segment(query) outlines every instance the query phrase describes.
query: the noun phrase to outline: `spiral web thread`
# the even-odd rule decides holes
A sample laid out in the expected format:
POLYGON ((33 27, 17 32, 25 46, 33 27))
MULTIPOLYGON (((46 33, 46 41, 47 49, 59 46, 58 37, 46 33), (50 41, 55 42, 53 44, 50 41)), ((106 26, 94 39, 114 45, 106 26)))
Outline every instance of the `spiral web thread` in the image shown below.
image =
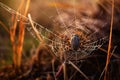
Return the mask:
POLYGON ((89 41, 80 46, 83 47, 77 51, 70 51, 66 52, 66 56, 65 56, 67 60, 74 60, 72 61, 83 59, 81 58, 91 54, 93 51, 99 49, 106 41, 107 37, 106 37, 104 38, 103 38, 99 40, 93 42, 89 41))

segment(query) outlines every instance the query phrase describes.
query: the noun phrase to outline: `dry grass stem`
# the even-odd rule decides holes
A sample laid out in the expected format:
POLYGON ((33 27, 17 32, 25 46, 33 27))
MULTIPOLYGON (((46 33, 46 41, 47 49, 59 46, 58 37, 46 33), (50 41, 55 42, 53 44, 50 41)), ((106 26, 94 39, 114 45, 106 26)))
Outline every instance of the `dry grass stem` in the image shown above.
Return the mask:
POLYGON ((68 80, 67 71, 67 70, 65 62, 63 64, 63 70, 64 76, 64 80, 68 80))
POLYGON ((81 73, 79 74, 82 74, 86 80, 89 80, 89 78, 78 68, 75 64, 70 61, 69 60, 69 64, 70 64, 79 72, 81 73))
MULTIPOLYGON (((18 39, 14 39, 16 38, 16 32, 17 26, 18 22, 17 24, 18 16, 19 15, 12 15, 12 22, 14 22, 11 28, 10 29, 10 38, 12 43, 13 49, 13 59, 14 65, 16 68, 21 66, 22 51, 23 44, 24 40, 24 33, 25 35, 24 25, 22 21, 22 19, 20 19, 19 28, 18 39), (18 44, 15 43, 18 41, 18 44)), ((30 0, 27 0, 27 3, 24 9, 25 9, 25 12, 23 12, 25 17, 27 14, 30 3, 30 0)), ((23 0, 22 0, 19 7, 18 6, 17 12, 22 11, 24 6, 23 6, 25 1, 23 0)))
POLYGON ((39 33, 35 27, 30 14, 28 14, 28 18, 34 31, 36 35, 39 40, 39 41, 43 43, 44 41, 41 35, 39 35, 39 33))
MULTIPOLYGON (((17 61, 19 67, 21 65, 22 51, 24 39, 25 30, 24 25, 21 19, 20 21, 19 30, 18 43, 17 49, 18 59, 18 63, 17 61)), ((24 16, 26 16, 29 8, 30 2, 30 0, 27 0, 27 2, 25 8, 25 12, 23 12, 24 14, 24 16)), ((22 2, 23 2, 23 1, 22 0, 22 2)), ((21 9, 22 9, 22 8, 21 7, 21 9)))
POLYGON ((108 50, 106 62, 106 66, 105 71, 104 80, 107 80, 108 79, 107 75, 108 65, 110 61, 110 59, 111 53, 110 55, 111 50, 112 38, 112 32, 113 26, 114 14, 114 0, 112 0, 112 10, 111 21, 110 32, 109 39, 108 50))
MULTIPOLYGON (((107 66, 105 66, 100 76, 99 80, 101 80, 101 78, 103 75, 107 66)), ((115 46, 112 52, 113 53, 109 53, 111 54, 110 57, 111 58, 114 54, 114 52, 117 47, 118 46, 115 46)), ((106 49, 105 52, 107 52, 106 49)))
POLYGON ((56 80, 57 80, 55 74, 55 66, 54 68, 55 64, 54 65, 55 61, 56 60, 52 60, 52 67, 54 78, 56 80))

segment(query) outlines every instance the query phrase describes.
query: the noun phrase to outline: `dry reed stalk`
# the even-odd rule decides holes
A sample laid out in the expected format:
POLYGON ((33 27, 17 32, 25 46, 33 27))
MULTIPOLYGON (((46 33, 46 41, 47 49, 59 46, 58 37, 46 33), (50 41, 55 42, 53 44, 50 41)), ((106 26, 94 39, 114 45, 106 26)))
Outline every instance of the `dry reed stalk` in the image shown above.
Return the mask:
POLYGON ((59 69, 57 73, 56 72, 55 77, 58 77, 61 73, 61 72, 63 69, 63 64, 65 63, 62 63, 59 67, 59 69))
MULTIPOLYGON (((17 26, 18 15, 14 16, 13 14, 12 16, 12 22, 13 22, 15 23, 11 26, 10 31, 10 38, 12 43, 13 51, 13 60, 15 68, 20 67, 21 63, 21 61, 22 49, 24 38, 24 24, 23 26, 22 20, 20 20, 19 29, 18 42, 18 44, 16 44, 16 39, 15 41, 16 34, 15 36, 16 32, 17 26)), ((30 6, 30 0, 27 0, 27 3, 25 9, 24 16, 27 15, 29 4, 30 6)), ((24 2, 24 0, 22 0, 20 5, 17 10, 19 12, 21 10, 22 10, 24 2)))
POLYGON ((27 16, 28 11, 30 4, 31 0, 27 0, 26 6, 25 9, 24 16, 27 16))
POLYGON ((111 50, 112 38, 112 32, 113 26, 114 14, 114 0, 112 0, 112 9, 111 22, 110 31, 109 40, 108 49, 106 62, 105 71, 104 80, 110 79, 107 77, 107 75, 108 65, 110 61, 110 59, 111 53, 110 55, 111 50))
POLYGON ((15 37, 16 29, 17 25, 17 21, 15 20, 17 20, 17 16, 12 15, 12 22, 14 22, 10 29, 10 37, 12 45, 13 53, 13 61, 14 67, 17 67, 17 54, 16 52, 17 48, 16 50, 15 37))
MULTIPOLYGON (((114 52, 117 47, 118 46, 115 46, 110 54, 111 54, 110 57, 110 59, 113 55, 114 57, 114 52)), ((105 71, 106 67, 107 66, 105 66, 99 78, 99 80, 101 80, 101 78, 103 75, 105 71)), ((100 50, 101 50, 107 53, 107 51, 101 48, 100 50)), ((109 80, 109 78, 107 79, 109 80)))
MULTIPOLYGON (((18 65, 17 64, 17 59, 18 61, 17 56, 17 46, 15 40, 15 36, 16 32, 17 24, 18 15, 14 16, 16 15, 12 15, 12 22, 14 22, 10 29, 10 38, 12 43, 13 51, 13 60, 14 66, 16 69, 18 65)), ((21 4, 20 5, 17 10, 18 12, 20 10, 23 5, 24 1, 25 0, 22 0, 21 4)))
POLYGON ((64 78, 64 80, 68 80, 68 78, 66 68, 65 62, 63 62, 60 66, 58 71, 55 76, 58 77, 61 73, 62 69, 63 70, 64 78))
POLYGON ((67 72, 66 63, 64 61, 63 66, 63 70, 64 76, 64 80, 68 80, 67 72))
MULTIPOLYGON (((17 53, 18 57, 17 55, 18 59, 18 60, 17 64, 19 68, 21 66, 22 52, 22 51, 24 39, 25 30, 24 25, 21 19, 20 21, 19 30, 18 43, 17 49, 17 53)), ((27 0, 27 2, 25 8, 24 16, 26 16, 30 5, 30 0, 27 0)))
POLYGON ((69 60, 69 64, 70 64, 82 75, 83 75, 86 80, 90 80, 89 79, 78 67, 70 61, 69 60))
POLYGON ((55 60, 53 58, 52 63, 52 67, 54 78, 56 80, 57 80, 55 74, 55 60))
POLYGON ((39 35, 39 33, 35 27, 32 21, 31 15, 29 14, 28 13, 28 17, 32 27, 35 33, 35 34, 41 43, 44 43, 44 41, 41 35, 39 35))
POLYGON ((20 21, 19 30, 18 40, 17 51, 17 66, 20 67, 21 63, 22 52, 22 48, 24 39, 24 26, 22 22, 23 21, 20 21))
MULTIPOLYGON (((113 56, 116 58, 120 59, 120 58, 117 54, 116 56, 116 53, 113 53, 113 56)), ((104 48, 99 48, 100 50, 106 53, 107 53, 107 50, 103 49, 104 48)), ((110 52, 110 54, 111 54, 111 53, 110 52)))
MULTIPOLYGON (((15 40, 15 36, 17 25, 18 15, 14 16, 16 15, 12 15, 12 22, 13 22, 15 23, 11 26, 10 31, 10 37, 13 45, 15 45, 15 41, 13 40, 15 40)), ((18 12, 20 10, 23 5, 24 1, 25 0, 22 0, 21 4, 20 5, 17 10, 18 12)))

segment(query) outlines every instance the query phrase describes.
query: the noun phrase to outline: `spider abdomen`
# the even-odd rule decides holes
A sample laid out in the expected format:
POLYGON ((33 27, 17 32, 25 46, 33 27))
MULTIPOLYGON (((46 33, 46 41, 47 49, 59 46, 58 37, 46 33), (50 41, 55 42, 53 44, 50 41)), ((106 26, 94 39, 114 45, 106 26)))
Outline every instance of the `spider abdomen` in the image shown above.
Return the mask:
POLYGON ((71 40, 71 46, 72 50, 78 50, 80 45, 80 39, 78 35, 73 35, 72 39, 71 40))

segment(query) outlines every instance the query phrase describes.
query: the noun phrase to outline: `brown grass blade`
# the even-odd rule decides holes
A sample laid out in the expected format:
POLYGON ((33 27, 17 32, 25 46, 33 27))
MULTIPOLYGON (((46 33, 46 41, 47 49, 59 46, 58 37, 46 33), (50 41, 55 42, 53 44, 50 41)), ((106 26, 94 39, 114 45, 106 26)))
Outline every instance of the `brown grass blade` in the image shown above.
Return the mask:
POLYGON ((24 26, 22 21, 20 21, 19 30, 18 42, 17 49, 17 61, 18 59, 17 64, 19 68, 21 64, 22 51, 22 48, 23 44, 25 31, 24 30, 24 26))
MULTIPOLYGON (((115 46, 110 56, 111 59, 112 55, 113 57, 115 53, 113 52, 116 50, 117 46, 115 46)), ((102 72, 99 78, 99 80, 101 80, 101 78, 103 75, 105 71, 106 67, 106 65, 102 72)), ((106 52, 107 54, 107 51, 103 49, 100 49, 106 52)))
MULTIPOLYGON (((17 57, 18 61, 17 64, 19 68, 21 66, 22 52, 23 45, 24 39, 25 30, 24 25, 22 21, 23 20, 20 20, 19 31, 18 42, 17 51, 18 59, 17 57)), ((24 16, 26 16, 29 8, 30 2, 30 0, 27 0, 27 2, 25 8, 24 16)), ((23 2, 23 1, 22 0, 22 2, 23 2)), ((21 9, 22 9, 22 8, 21 7, 21 9)))
POLYGON ((64 80, 68 80, 67 71, 66 64, 64 62, 63 66, 63 70, 64 76, 64 80))
POLYGON ((32 21, 31 15, 29 14, 28 13, 28 17, 32 27, 35 32, 35 34, 39 40, 40 42, 44 43, 44 41, 41 35, 39 35, 39 33, 35 27, 32 21))
MULTIPOLYGON (((17 24, 18 15, 15 16, 13 13, 12 18, 12 20, 13 24, 10 29, 10 38, 12 43, 13 51, 13 59, 14 67, 16 68, 18 66, 17 61, 18 63, 17 54, 17 46, 15 40, 15 36, 16 32, 17 24)), ((22 0, 21 4, 20 5, 17 10, 18 12, 20 10, 23 5, 24 1, 25 0, 22 0)))
MULTIPOLYGON (((11 28, 10 28, 10 39, 11 39, 11 43, 12 43, 12 49, 13 49, 13 63, 15 68, 17 64, 17 54, 16 54, 16 45, 15 45, 15 31, 16 31, 16 26, 17 26, 17 23, 15 19, 15 16, 14 15, 12 15, 12 22, 14 22, 13 25, 11 26, 11 28), (15 22, 14 21, 15 21, 15 22)), ((16 17, 17 18, 17 17, 16 17)))
MULTIPOLYGON (((113 56, 116 58, 120 59, 119 55, 116 55, 116 53, 113 53, 113 56)), ((107 53, 107 50, 103 49, 104 48, 99 48, 100 50, 106 53, 107 53)))
POLYGON ((53 58, 52 63, 52 67, 54 78, 56 80, 57 80, 55 74, 55 66, 54 68, 55 64, 54 65, 55 61, 53 58))
POLYGON ((113 26, 114 14, 114 0, 112 0, 112 12, 111 21, 110 32, 109 39, 108 50, 106 62, 106 66, 105 71, 104 80, 107 80, 108 79, 107 75, 108 65, 110 61, 110 59, 111 53, 110 55, 111 49, 112 37, 112 32, 113 26))
MULTIPOLYGON (((13 51, 13 60, 15 68, 20 67, 21 63, 22 50, 24 38, 24 33, 25 35, 24 31, 25 33, 24 29, 24 26, 22 20, 20 20, 19 29, 19 33, 18 38, 19 39, 15 39, 16 35, 17 24, 19 23, 17 23, 18 17, 20 15, 14 15, 13 13, 12 18, 12 20, 13 24, 10 29, 10 38, 12 43, 13 51), (16 44, 16 41, 18 40, 18 44, 16 44)), ((25 17, 27 14, 30 3, 30 0, 27 0, 27 3, 24 9, 23 7, 25 6, 23 6, 25 2, 25 0, 22 0, 19 7, 18 6, 17 12, 21 11, 25 9, 25 12, 23 12, 25 17)))
POLYGON ((70 61, 69 60, 69 64, 70 64, 79 72, 81 73, 79 74, 82 74, 86 80, 90 80, 89 79, 78 67, 70 61))
POLYGON ((25 9, 24 16, 27 16, 28 11, 30 4, 31 0, 27 0, 26 6, 25 9))

